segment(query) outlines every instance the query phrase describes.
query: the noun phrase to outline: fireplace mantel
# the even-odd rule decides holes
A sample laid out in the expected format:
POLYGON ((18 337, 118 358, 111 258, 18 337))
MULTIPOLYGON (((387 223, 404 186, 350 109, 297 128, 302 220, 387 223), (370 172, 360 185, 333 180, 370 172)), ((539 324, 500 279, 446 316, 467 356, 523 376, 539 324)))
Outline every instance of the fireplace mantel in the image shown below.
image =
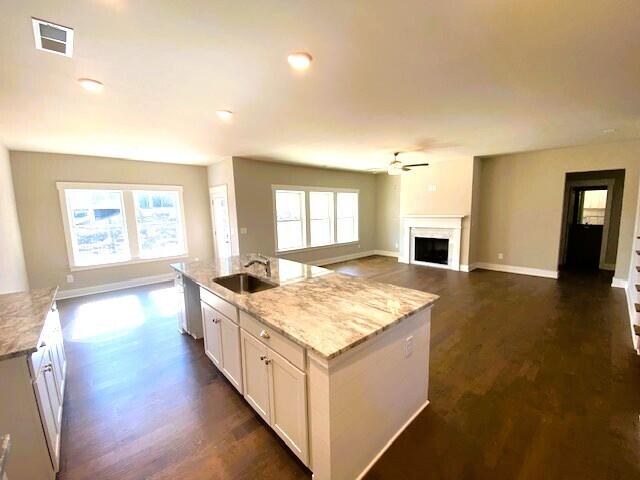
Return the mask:
POLYGON ((430 266, 438 268, 446 268, 454 270, 460 270, 460 254, 462 221, 465 215, 403 215, 401 221, 401 232, 399 261, 405 263, 413 263, 430 266), (416 231, 419 236, 429 235, 435 238, 449 238, 449 260, 447 265, 433 264, 415 261, 413 251, 413 244, 416 231))

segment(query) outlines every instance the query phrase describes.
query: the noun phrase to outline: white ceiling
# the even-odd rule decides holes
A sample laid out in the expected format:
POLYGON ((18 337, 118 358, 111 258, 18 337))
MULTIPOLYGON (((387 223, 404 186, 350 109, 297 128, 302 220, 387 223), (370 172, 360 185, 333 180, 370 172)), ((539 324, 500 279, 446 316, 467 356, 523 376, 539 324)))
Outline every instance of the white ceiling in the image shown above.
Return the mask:
POLYGON ((640 2, 636 0, 401 0, 253 0, 163 0, 0 0, 2 23, 0 34, 0 142, 13 149, 76 153, 205 165, 225 156, 245 156, 356 169, 385 166, 394 150, 427 148, 429 153, 404 157, 409 161, 491 154, 640 137, 640 2), (35 50, 31 22, 32 16, 75 28, 75 46, 73 59, 35 50), (288 52, 305 49, 315 57, 311 70, 303 74, 292 71, 285 60, 288 52), (75 80, 82 76, 104 82, 106 91, 96 96, 81 89, 75 80), (232 123, 222 123, 214 113, 218 108, 235 111, 232 123))

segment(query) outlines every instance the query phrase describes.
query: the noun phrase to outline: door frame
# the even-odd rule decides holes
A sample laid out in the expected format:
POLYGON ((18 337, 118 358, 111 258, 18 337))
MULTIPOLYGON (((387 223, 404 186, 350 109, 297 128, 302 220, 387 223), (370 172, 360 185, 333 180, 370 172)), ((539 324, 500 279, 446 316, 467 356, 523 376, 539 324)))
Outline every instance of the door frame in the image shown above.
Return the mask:
POLYGON ((615 264, 611 265, 606 263, 606 255, 608 242, 610 218, 612 206, 613 194, 615 186, 615 178, 605 178, 603 179, 575 180, 570 180, 565 182, 565 187, 563 211, 564 213, 562 227, 560 249, 560 265, 566 264, 568 245, 569 231, 572 219, 574 204, 574 198, 571 191, 575 188, 586 187, 594 187, 605 186, 607 190, 607 202, 605 211, 605 215, 599 261, 599 268, 605 270, 615 270, 615 264))
POLYGON ((216 231, 215 216, 213 205, 213 198, 221 192, 223 192, 226 199, 227 211, 227 216, 229 223, 229 234, 231 255, 233 255, 234 250, 233 237, 231 227, 231 220, 229 208, 229 204, 228 185, 225 183, 209 187, 209 203, 212 226, 212 233, 214 252, 215 258, 220 258, 218 250, 217 233, 216 231))

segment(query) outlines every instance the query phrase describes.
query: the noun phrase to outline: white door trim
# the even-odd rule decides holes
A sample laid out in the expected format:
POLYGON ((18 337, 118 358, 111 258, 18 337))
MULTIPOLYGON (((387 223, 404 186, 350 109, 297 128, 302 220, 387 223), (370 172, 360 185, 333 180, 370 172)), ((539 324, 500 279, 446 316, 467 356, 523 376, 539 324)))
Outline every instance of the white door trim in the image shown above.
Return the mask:
POLYGON ((219 195, 223 192, 226 199, 227 211, 227 216, 229 223, 230 250, 232 255, 234 251, 233 239, 233 235, 231 235, 231 219, 229 209, 229 204, 228 187, 226 183, 224 184, 217 185, 209 187, 210 204, 209 202, 212 225, 212 235, 214 251, 214 257, 219 258, 220 256, 218 250, 214 208, 213 207, 213 202, 214 196, 219 195))

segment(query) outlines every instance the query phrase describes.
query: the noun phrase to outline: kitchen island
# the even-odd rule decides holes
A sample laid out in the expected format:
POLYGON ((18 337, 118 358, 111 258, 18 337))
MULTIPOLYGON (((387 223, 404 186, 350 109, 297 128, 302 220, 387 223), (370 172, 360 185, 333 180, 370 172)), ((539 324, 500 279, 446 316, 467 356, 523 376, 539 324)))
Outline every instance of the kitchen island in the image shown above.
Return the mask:
POLYGON ((402 431, 428 403, 428 373, 431 306, 438 297, 432 294, 335 273, 327 269, 276 258, 268 258, 269 265, 255 264, 245 267, 256 256, 242 255, 211 262, 173 263, 180 284, 186 278, 198 285, 206 354, 248 402, 313 473, 314 479, 354 479, 363 475, 402 431))

